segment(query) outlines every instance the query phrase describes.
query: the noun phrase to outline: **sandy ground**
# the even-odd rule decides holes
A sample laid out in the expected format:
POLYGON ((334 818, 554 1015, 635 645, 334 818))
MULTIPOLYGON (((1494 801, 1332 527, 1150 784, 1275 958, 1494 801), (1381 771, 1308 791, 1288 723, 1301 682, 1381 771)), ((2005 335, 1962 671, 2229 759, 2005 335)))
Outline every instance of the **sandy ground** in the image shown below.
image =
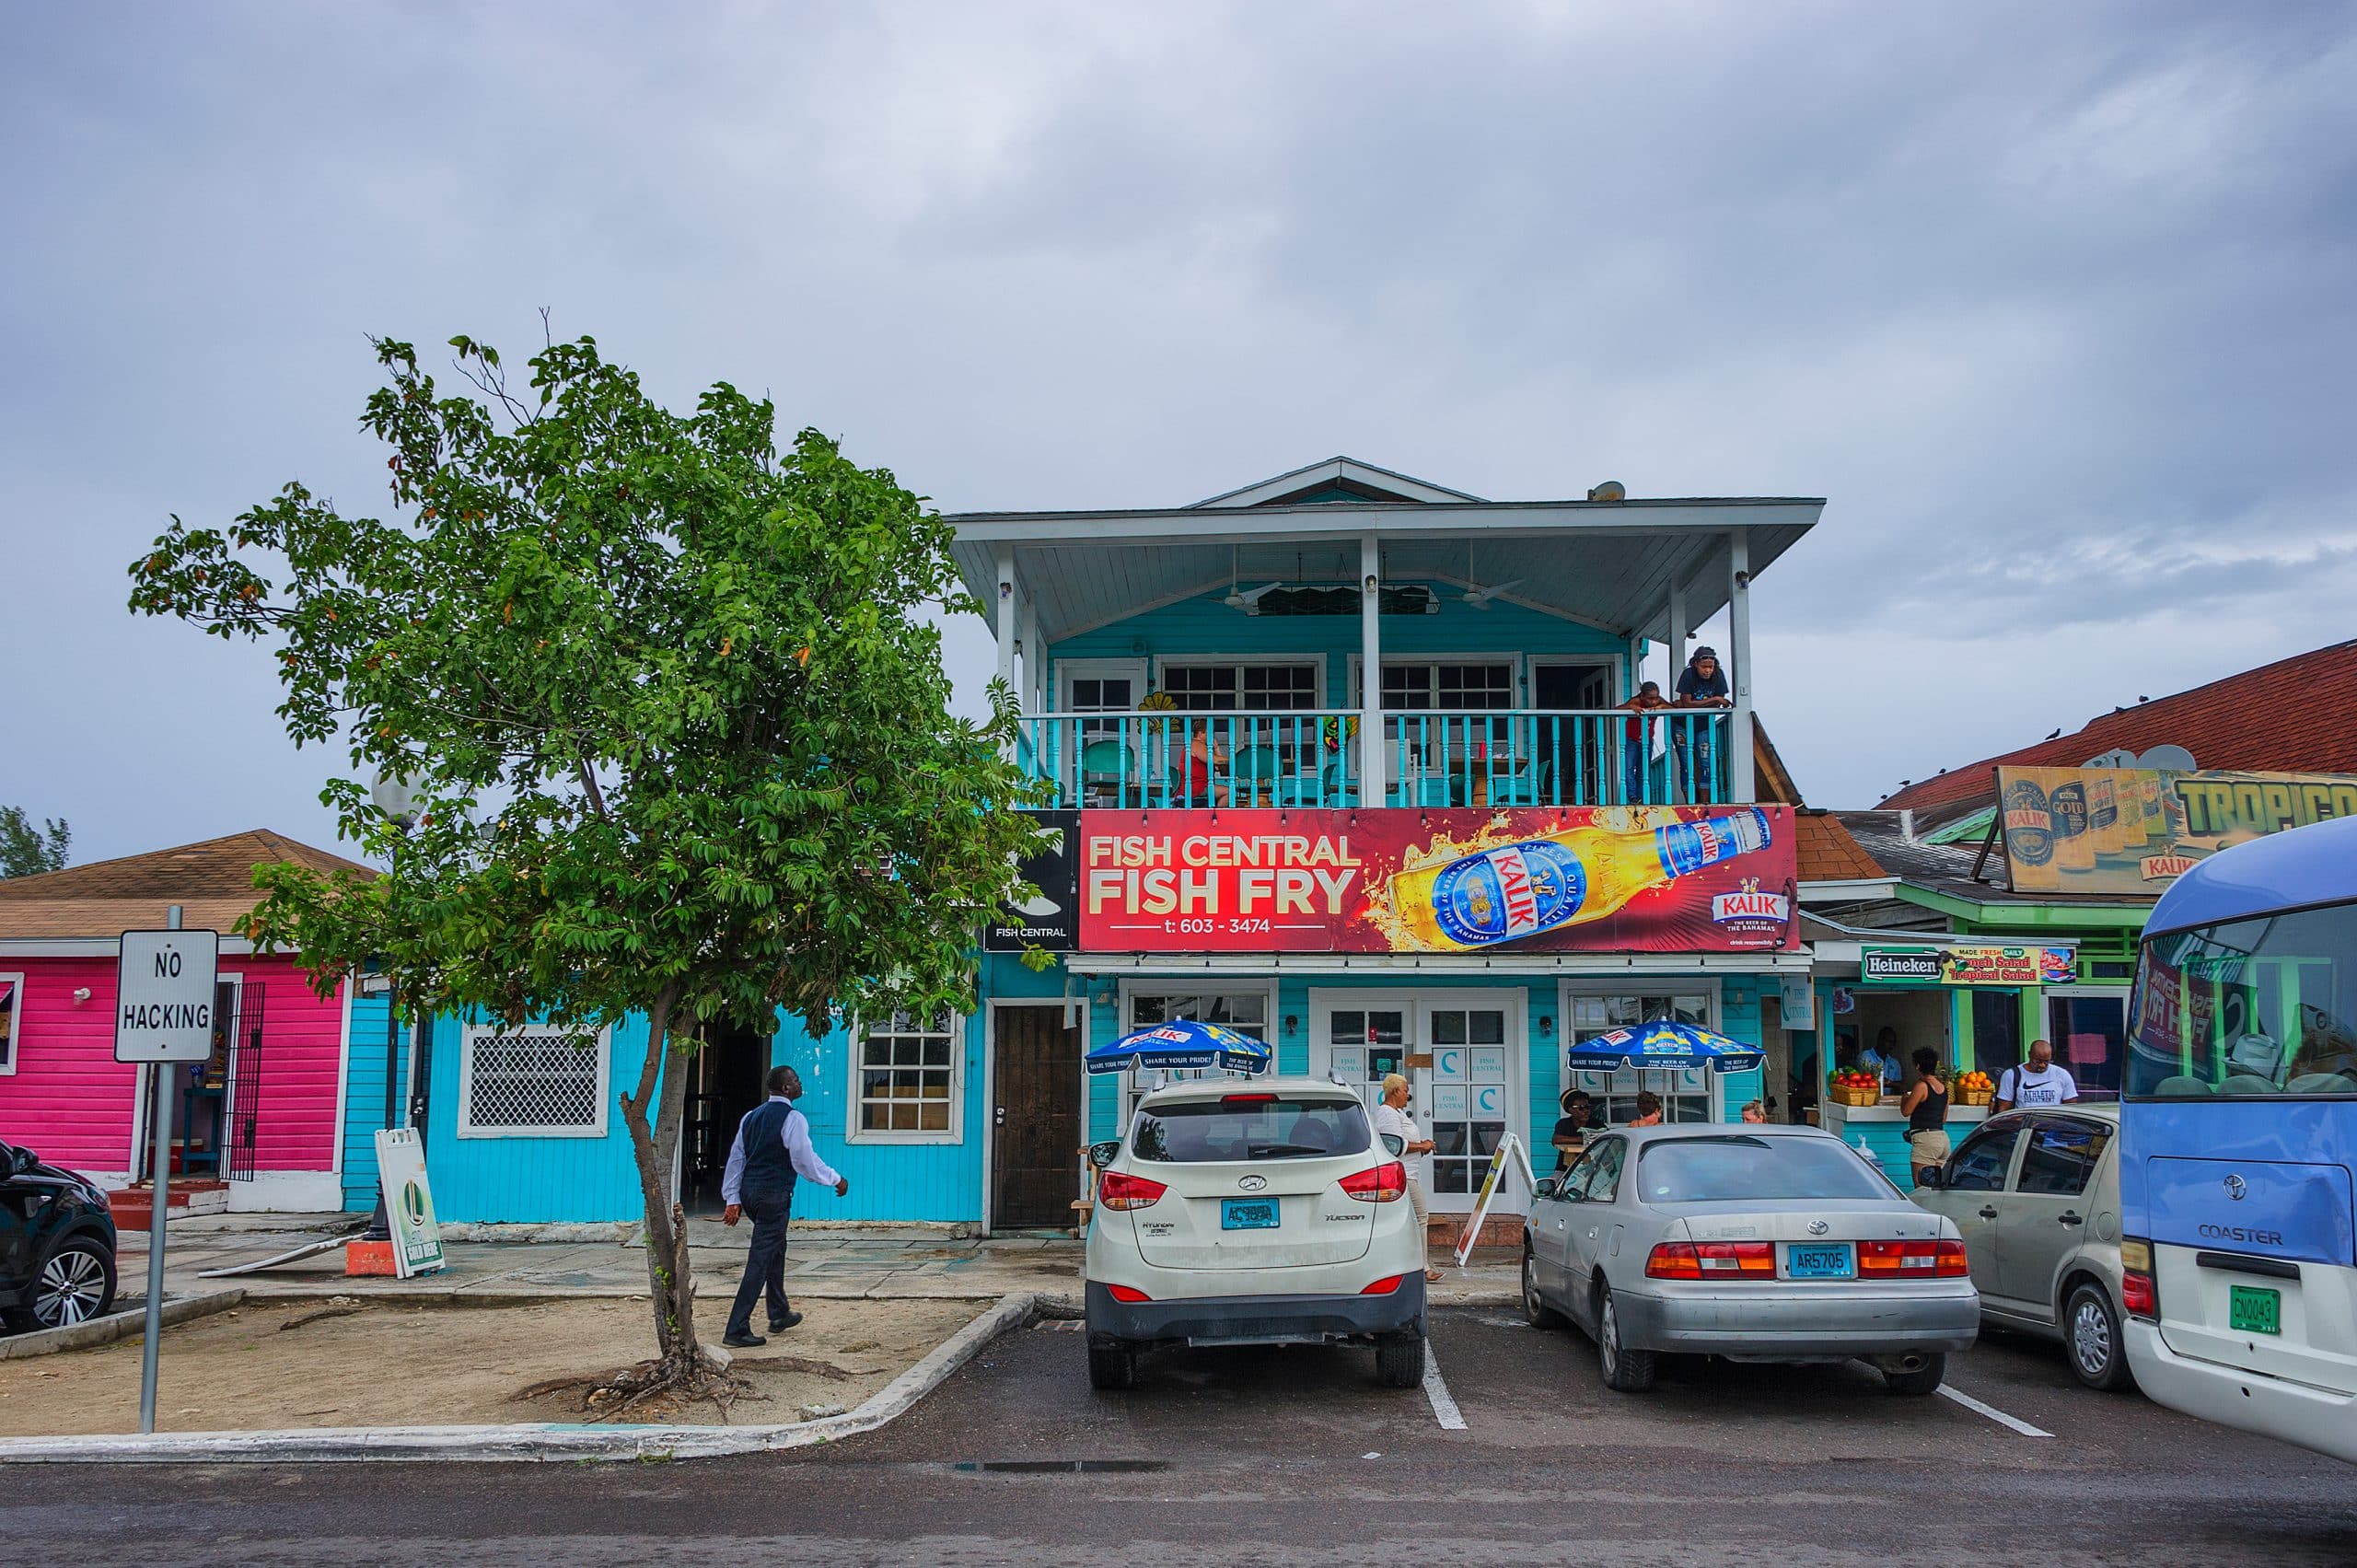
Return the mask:
MULTIPOLYGON (((159 1432, 596 1420, 605 1417, 578 1387, 529 1391, 552 1381, 597 1378, 654 1353, 650 1307, 642 1299, 424 1307, 307 1301, 250 1305, 168 1330, 162 1345, 157 1425, 159 1432)), ((726 1412, 713 1401, 643 1406, 620 1419, 745 1424, 789 1422, 853 1408, 983 1310, 988 1303, 942 1300, 806 1300, 803 1323, 758 1350, 737 1351, 734 1366, 753 1387, 726 1412)), ((0 1364, 0 1435, 51 1435, 136 1431, 142 1346, 136 1336, 101 1348, 0 1364)), ((726 1304, 701 1299, 700 1331, 716 1342, 726 1304)))

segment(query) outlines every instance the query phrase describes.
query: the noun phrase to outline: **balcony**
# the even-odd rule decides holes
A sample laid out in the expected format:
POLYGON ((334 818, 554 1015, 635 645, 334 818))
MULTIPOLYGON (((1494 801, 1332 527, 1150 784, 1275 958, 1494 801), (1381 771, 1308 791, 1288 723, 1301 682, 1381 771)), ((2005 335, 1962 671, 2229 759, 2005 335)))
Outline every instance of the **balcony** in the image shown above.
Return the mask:
MULTIPOLYGON (((1641 715, 1623 709, 1570 710, 1398 711, 1382 716, 1383 806, 1416 807, 1721 804, 1730 799, 1728 751, 1737 715, 1724 709, 1658 710, 1641 715)), ((1124 713, 1030 714, 1020 717, 1016 758, 1032 776, 1055 784, 1057 804, 1069 807, 1351 807, 1364 804, 1358 709, 1192 712, 1166 710, 1124 713)))

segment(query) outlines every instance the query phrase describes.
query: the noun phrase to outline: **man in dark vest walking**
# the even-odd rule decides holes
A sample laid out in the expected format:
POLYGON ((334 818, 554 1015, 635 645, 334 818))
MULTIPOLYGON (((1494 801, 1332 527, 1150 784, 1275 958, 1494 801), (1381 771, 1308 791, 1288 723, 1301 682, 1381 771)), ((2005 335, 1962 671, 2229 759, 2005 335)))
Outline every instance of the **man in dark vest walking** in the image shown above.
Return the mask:
POLYGON ((767 1342, 751 1331, 751 1312, 766 1288, 769 1332, 779 1333, 801 1322, 801 1314, 793 1311, 784 1287, 784 1262, 793 1196, 798 1176, 832 1187, 839 1198, 848 1193, 848 1181, 819 1158, 811 1145, 808 1120, 792 1103, 804 1090, 794 1067, 773 1067, 767 1079, 768 1100, 743 1118, 727 1159, 723 1182, 724 1223, 733 1226, 745 1215, 753 1221, 750 1249, 722 1342, 732 1348, 754 1348, 767 1342))

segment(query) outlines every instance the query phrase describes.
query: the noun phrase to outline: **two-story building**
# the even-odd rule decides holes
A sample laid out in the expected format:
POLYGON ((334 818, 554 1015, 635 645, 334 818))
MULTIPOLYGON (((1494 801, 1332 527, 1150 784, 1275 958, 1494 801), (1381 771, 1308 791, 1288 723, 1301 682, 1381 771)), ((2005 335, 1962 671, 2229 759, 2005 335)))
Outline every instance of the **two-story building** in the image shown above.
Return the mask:
MULTIPOLYGON (((1054 791, 1062 851, 1036 868, 1043 899, 1014 915, 981 960, 981 1005, 971 1018, 849 1020, 834 1034, 716 1042, 697 1064, 682 1191, 709 1203, 714 1162, 770 1061, 798 1063, 822 1156, 853 1179, 851 1199, 806 1204, 811 1219, 925 1220, 1014 1231, 1071 1225, 1086 1143, 1119 1132, 1139 1084, 1084 1073, 1085 1051, 1132 1028, 1183 1016, 1229 1023, 1273 1044, 1281 1072, 1331 1074, 1368 1088, 1402 1071, 1436 1148, 1425 1179, 1437 1214, 1467 1213, 1500 1136, 1517 1132, 1547 1167, 1569 1042, 1666 1014, 1755 1038, 1784 977, 1808 973, 1793 921, 1795 866, 1791 808, 1764 802, 1755 768, 1749 596, 1756 579, 1816 523, 1821 500, 1749 498, 1493 502, 1340 458, 1192 505, 1168 509, 956 516, 959 569, 993 617, 998 671, 1022 707, 1017 757, 1054 791), (1690 630, 1727 612, 1724 705, 1626 711, 1649 650, 1689 650, 1690 630), (1044 970, 1010 951, 1029 942, 1056 951, 1044 970)), ((551 1128, 553 1098, 537 1079, 511 1139, 469 1102, 512 1059, 480 1032, 438 1025, 434 1081, 458 1086, 427 1134, 440 1211, 453 1220, 628 1217, 637 1208, 617 1119, 602 1113, 635 1050, 598 1064, 580 1129, 551 1128), (497 1142, 509 1181, 479 1181, 497 1142)), ((1640 1087, 1661 1093, 1676 1119, 1728 1120, 1761 1090, 1758 1075, 1585 1074, 1610 1122, 1631 1119, 1640 1087)))

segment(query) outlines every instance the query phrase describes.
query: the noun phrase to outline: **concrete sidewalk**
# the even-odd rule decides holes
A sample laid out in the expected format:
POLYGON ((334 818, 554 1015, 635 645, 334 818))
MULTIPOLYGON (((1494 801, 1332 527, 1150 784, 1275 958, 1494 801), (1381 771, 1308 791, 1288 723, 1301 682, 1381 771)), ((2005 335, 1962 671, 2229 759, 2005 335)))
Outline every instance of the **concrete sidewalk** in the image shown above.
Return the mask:
MULTIPOLYGON (((562 1295, 628 1297, 647 1295, 644 1249, 616 1226, 610 1240, 447 1240, 445 1271, 408 1281, 345 1276, 340 1247, 266 1272, 207 1280, 202 1271, 268 1258, 343 1230, 354 1215, 226 1215, 191 1217, 171 1222, 167 1249, 167 1295, 172 1296, 237 1285, 255 1301, 338 1295, 435 1300, 562 1295)), ((900 1229, 795 1228, 786 1262, 788 1292, 822 1299, 917 1297, 980 1299, 1038 1292, 1080 1297, 1084 1244, 1068 1238, 966 1238, 900 1229)), ((1484 1251, 1462 1272, 1444 1255, 1434 1258, 1445 1279, 1430 1288, 1434 1305, 1507 1305, 1518 1300, 1517 1264, 1510 1254, 1484 1251)), ((744 1262, 747 1231, 700 1219, 689 1222, 697 1296, 706 1303, 732 1296, 744 1262)), ((118 1270, 127 1296, 144 1294, 146 1234, 127 1232, 122 1237, 118 1270)))

